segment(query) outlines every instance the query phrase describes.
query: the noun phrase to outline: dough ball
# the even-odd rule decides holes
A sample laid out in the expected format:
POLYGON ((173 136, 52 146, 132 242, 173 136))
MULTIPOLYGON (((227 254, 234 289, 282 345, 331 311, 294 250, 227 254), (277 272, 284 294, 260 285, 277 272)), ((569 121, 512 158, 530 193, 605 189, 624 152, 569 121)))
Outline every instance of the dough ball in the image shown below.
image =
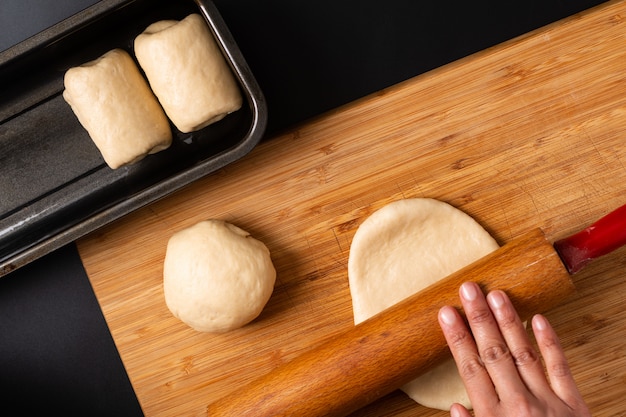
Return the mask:
POLYGON ((245 231, 229 223, 218 220, 206 220, 177 232, 169 239, 164 263, 164 277, 163 286, 166 305, 173 315, 197 331, 206 332, 224 332, 241 327, 256 318, 261 312, 272 294, 275 282, 276 274, 268 248, 245 231))
MULTIPOLYGON (((441 201, 424 198, 415 198, 393 202, 375 212, 363 222, 356 232, 351 245, 348 266, 349 283, 352 299, 355 324, 359 323, 499 248, 496 241, 473 219, 463 212, 441 201)), ((415 401, 427 407, 448 410, 452 403, 457 402, 470 408, 470 402, 454 361, 450 360, 402 387, 403 391, 415 401)))
POLYGON ((237 83, 220 49, 202 16, 198 14, 191 14, 181 21, 167 20, 157 22, 149 26, 134 41, 135 54, 140 65, 144 71, 153 90, 171 121, 183 133, 195 131, 220 120, 228 114, 239 109, 242 104, 242 97, 237 83))
POLYGON ((115 49, 90 62, 69 69, 64 76, 65 89, 62 95, 101 153, 106 163, 113 169, 139 161, 147 155, 161 151, 169 147, 172 141, 172 132, 166 116, 135 63, 127 52, 120 49, 115 49))

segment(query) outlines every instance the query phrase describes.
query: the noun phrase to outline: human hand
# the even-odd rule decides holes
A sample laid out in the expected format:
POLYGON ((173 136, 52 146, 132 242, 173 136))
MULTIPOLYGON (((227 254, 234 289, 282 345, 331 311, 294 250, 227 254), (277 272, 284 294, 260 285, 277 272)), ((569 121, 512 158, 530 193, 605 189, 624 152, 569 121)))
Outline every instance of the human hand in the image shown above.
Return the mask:
MULTIPOLYGON (((534 348, 516 311, 506 294, 501 291, 492 291, 485 297, 477 284, 468 282, 462 285, 459 292, 461 300, 470 329, 455 308, 448 306, 442 308, 439 313, 439 322, 466 388, 476 416, 481 417, 545 417, 563 417, 567 416, 590 417, 590 413, 575 383, 557 335, 545 317, 536 314, 532 320, 532 327, 539 350, 545 362, 548 376, 547 379, 541 359, 534 348)), ((450 411, 451 417, 468 417, 472 415, 460 404, 454 404, 450 411)))

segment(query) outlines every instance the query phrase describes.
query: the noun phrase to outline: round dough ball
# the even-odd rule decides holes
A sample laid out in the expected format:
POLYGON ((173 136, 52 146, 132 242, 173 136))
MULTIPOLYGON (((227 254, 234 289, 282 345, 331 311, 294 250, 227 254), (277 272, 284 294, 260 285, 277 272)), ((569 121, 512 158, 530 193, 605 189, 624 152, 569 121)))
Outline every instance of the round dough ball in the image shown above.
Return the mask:
MULTIPOLYGON (((348 266, 349 283, 352 299, 355 324, 359 323, 499 248, 496 241, 472 218, 463 212, 441 201, 425 198, 415 198, 395 201, 375 212, 362 223, 355 234, 351 245, 348 266)), ((470 407, 470 402, 454 361, 451 359, 404 386, 402 390, 415 401, 427 407, 448 410, 454 401, 470 407)))
POLYGON ((256 318, 261 312, 272 294, 275 282, 276 274, 268 248, 245 231, 229 223, 218 220, 206 220, 177 232, 169 238, 164 264, 164 274, 163 287, 166 304, 173 315, 197 331, 206 332, 224 332, 241 327, 256 318))

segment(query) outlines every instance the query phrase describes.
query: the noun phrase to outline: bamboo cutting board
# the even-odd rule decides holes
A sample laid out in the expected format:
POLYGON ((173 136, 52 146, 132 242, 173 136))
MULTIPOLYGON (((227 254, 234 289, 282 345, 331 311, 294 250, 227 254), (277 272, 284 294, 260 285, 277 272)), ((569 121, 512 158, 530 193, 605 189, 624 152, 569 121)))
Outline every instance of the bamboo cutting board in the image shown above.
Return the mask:
MULTIPOLYGON (((353 325, 347 275, 350 241, 361 222, 375 210, 392 201, 412 197, 434 197, 462 209, 483 225, 502 244, 534 227, 541 227, 551 241, 572 233, 626 202, 626 2, 617 0, 379 92, 265 140, 245 158, 78 241, 80 254, 132 383, 146 416, 202 416, 208 403, 353 325), (161 285, 165 246, 172 233, 206 218, 218 218, 234 223, 264 242, 270 249, 278 274, 275 291, 261 317, 242 329, 220 335, 196 333, 171 316, 164 303, 161 285)), ((622 249, 589 266, 574 278, 579 292, 566 304, 547 312, 562 340, 577 380, 595 416, 625 416, 626 383, 626 251, 622 249)), ((398 391, 355 413, 359 416, 444 416, 448 413, 419 407, 398 391)))

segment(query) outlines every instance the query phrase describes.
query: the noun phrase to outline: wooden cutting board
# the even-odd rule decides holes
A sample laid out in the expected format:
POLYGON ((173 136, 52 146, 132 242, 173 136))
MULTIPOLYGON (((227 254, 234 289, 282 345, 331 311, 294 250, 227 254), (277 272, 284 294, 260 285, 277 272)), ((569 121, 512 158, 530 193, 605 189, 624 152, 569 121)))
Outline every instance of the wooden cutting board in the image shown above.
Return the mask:
MULTIPOLYGON (((208 403, 353 325, 347 271, 350 241, 361 222, 373 211, 396 199, 427 196, 445 201, 472 215, 502 244, 532 228, 541 226, 551 241, 572 233, 626 202, 626 1, 612 2, 420 76, 330 112, 266 140, 243 159, 77 242, 84 264, 130 378, 146 416, 202 416, 208 403), (278 274, 275 291, 261 317, 242 329, 220 335, 196 333, 173 317, 164 304, 161 283, 166 242, 173 232, 207 218, 220 218, 242 227, 269 246, 278 274)), ((576 378, 595 416, 625 416, 626 378, 626 252, 624 248, 587 267, 574 279, 579 291, 569 302, 546 313, 560 334, 576 378)), ((420 407, 398 391, 354 414, 360 416, 444 416, 448 413, 420 407)))

